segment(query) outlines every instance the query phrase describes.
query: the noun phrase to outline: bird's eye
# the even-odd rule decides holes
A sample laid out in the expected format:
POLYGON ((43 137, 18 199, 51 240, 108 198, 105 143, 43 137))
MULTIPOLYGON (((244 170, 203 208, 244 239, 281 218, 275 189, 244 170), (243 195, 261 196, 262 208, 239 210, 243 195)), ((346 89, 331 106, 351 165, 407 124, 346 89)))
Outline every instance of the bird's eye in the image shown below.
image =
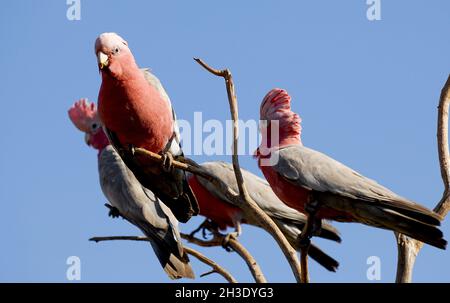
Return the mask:
POLYGON ((120 50, 117 46, 114 50, 115 55, 116 54, 119 53, 120 50))
POLYGON ((96 130, 98 126, 96 123, 93 123, 91 127, 92 127, 92 130, 96 130))

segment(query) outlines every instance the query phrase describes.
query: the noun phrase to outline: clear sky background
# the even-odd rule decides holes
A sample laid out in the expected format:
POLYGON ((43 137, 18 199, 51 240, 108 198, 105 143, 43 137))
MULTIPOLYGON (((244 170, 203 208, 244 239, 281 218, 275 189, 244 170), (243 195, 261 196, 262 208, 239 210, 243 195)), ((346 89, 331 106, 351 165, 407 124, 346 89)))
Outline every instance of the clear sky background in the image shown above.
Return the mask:
MULTIPOLYGON (((1 57, 0 90, 1 117, 0 148, 0 282, 66 282, 66 259, 73 255, 81 258, 81 282, 169 282, 148 243, 122 242, 94 243, 87 241, 91 236, 114 235, 140 235, 137 229, 121 219, 112 220, 108 217, 98 180, 96 152, 85 145, 82 134, 72 125, 67 116, 68 107, 81 96, 96 100, 100 82, 93 49, 96 36, 104 31, 116 31, 128 41, 139 65, 150 67, 164 84, 181 119, 193 121, 193 111, 202 111, 204 119, 228 120, 229 112, 223 81, 207 73, 193 61, 191 57, 200 57, 213 66, 230 68, 234 77, 242 119, 257 119, 260 101, 267 91, 274 87, 286 88, 293 98, 293 108, 303 118, 303 143, 324 152, 397 192, 432 208, 440 198, 443 188, 439 170, 436 143, 436 118, 439 93, 450 71, 450 1, 382 1, 381 21, 367 21, 365 0, 337 1, 142 1, 81 0, 81 21, 69 21, 66 17, 67 1, 2 1, 0 12, 1 57)), ((381 282, 394 281, 397 255, 393 233, 356 224, 336 224, 342 234, 343 244, 315 241, 327 252, 341 262, 337 273, 330 273, 311 262, 311 281, 316 282, 366 282, 367 257, 378 256, 381 260, 381 282)), ((269 282, 293 282, 294 278, 278 247, 267 233, 244 225, 242 241, 259 262, 269 282)), ((418 257, 414 275, 415 282, 450 282, 450 253, 426 245, 418 257)), ((239 281, 253 281, 246 267, 236 253, 227 253, 221 248, 197 248, 230 270, 239 281)), ((254 159, 241 156, 242 166, 260 175, 254 159)), ((201 222, 202 218, 196 218, 180 228, 188 233, 201 222)), ((198 276, 210 268, 193 259, 192 264, 198 276)), ((224 160, 229 157, 194 156, 195 161, 224 160)), ((195 281, 222 282, 221 276, 211 275, 195 281)), ((448 239, 450 235, 450 219, 441 226, 448 239)))

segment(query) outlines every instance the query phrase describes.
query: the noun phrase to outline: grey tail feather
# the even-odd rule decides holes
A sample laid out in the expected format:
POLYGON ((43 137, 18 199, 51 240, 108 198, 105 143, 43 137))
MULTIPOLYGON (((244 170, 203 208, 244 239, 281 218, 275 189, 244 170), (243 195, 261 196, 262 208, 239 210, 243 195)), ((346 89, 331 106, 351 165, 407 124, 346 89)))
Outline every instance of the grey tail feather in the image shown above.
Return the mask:
MULTIPOLYGON (((164 267, 165 272, 166 272, 169 277, 169 278, 174 279, 187 278, 194 279, 195 277, 193 270, 189 263, 189 260, 183 260, 183 258, 179 258, 173 254, 171 254, 168 261, 164 267)), ((187 259, 187 254, 186 257, 187 259)))
POLYGON ((339 266, 339 263, 334 259, 330 256, 325 253, 318 247, 313 244, 312 243, 307 254, 314 260, 331 272, 336 272, 339 266))
MULTIPOLYGON (((323 222, 322 227, 319 234, 316 236, 318 237, 340 243, 342 242, 339 231, 336 228, 329 224, 325 222, 323 222)), ((286 218, 276 218, 275 220, 289 225, 293 225, 297 227, 300 231, 304 229, 305 223, 303 222, 299 222, 299 221, 286 218)))
POLYGON ((187 254, 183 251, 183 255, 180 255, 176 242, 172 247, 162 239, 156 239, 149 237, 151 239, 150 242, 159 261, 161 265, 169 277, 169 278, 173 279, 188 278, 194 279, 195 277, 193 270, 189 263, 189 259, 187 254))
MULTIPOLYGON (((297 251, 300 249, 299 242, 299 235, 301 234, 301 230, 302 224, 298 223, 294 224, 286 222, 286 220, 282 220, 278 218, 273 218, 275 223, 277 224, 282 232, 286 237, 289 242, 297 251)), ((337 261, 325 253, 323 251, 313 244, 311 244, 308 254, 316 261, 327 269, 327 270, 335 272, 340 264, 337 261)))
POLYGON ((417 204, 412 205, 400 203, 394 203, 390 202, 378 201, 381 206, 386 209, 390 209, 403 215, 424 223, 432 225, 440 226, 442 218, 440 215, 427 208, 417 204))
POLYGON ((322 227, 319 234, 317 235, 318 237, 334 241, 340 243, 342 242, 342 240, 339 233, 337 229, 329 224, 328 224, 324 222, 322 223, 322 227))
POLYGON ((417 220, 395 210, 379 207, 374 208, 372 204, 371 207, 359 207, 359 211, 361 211, 364 217, 364 221, 370 225, 388 229, 404 234, 410 237, 436 247, 442 249, 446 249, 447 242, 443 237, 443 233, 435 226, 417 220))

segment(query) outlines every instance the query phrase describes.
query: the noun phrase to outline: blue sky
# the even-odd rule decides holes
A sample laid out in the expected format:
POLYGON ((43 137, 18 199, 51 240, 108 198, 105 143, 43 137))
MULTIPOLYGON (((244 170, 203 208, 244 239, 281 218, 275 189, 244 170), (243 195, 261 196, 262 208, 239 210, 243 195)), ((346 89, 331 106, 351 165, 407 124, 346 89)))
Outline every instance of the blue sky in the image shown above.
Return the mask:
MULTIPOLYGON (((91 236, 140 234, 137 229, 123 221, 109 219, 98 181, 96 152, 85 145, 82 134, 73 127, 67 116, 67 108, 81 96, 96 100, 100 83, 93 48, 96 35, 106 31, 116 31, 128 41, 139 65, 150 67, 164 84, 181 119, 193 121, 193 111, 202 111, 204 119, 228 120, 229 114, 223 82, 202 70, 191 58, 200 57, 213 66, 230 68, 234 77, 242 119, 258 119, 259 100, 273 87, 286 88, 293 98, 293 108, 303 118, 303 144, 326 153, 399 193, 432 208, 440 198, 443 188, 439 170, 436 145, 436 108, 440 91, 450 71, 449 55, 450 1, 381 1, 381 21, 369 22, 366 17, 367 4, 364 0, 340 1, 228 1, 132 1, 81 0, 81 21, 70 21, 66 19, 67 1, 10 1, 2 1, 0 35, 2 43, 0 103, 2 107, 0 165, 0 235, 2 239, 0 265, 0 282, 66 282, 66 259, 73 254, 81 259, 81 282, 169 282, 148 244, 129 242, 90 243, 91 236)), ((381 260, 381 282, 394 281, 396 264, 396 248, 393 233, 356 224, 336 224, 342 234, 343 244, 315 241, 341 263, 338 273, 330 273, 311 262, 311 281, 316 282, 366 282, 367 257, 378 256, 381 260)), ((295 281, 287 264, 272 238, 259 229, 244 226, 242 241, 259 262, 269 282, 290 282, 295 281)), ((450 282, 450 253, 426 246, 419 255, 413 276, 416 282, 450 282)), ((228 253, 220 248, 196 248, 229 269, 239 281, 252 281, 249 271, 235 253, 228 253)), ((255 161, 249 156, 241 158, 242 166, 260 175, 255 161)), ((202 221, 196 218, 180 228, 187 233, 202 221)), ((225 160, 229 157, 194 156, 195 161, 225 160)), ((209 269, 193 259, 194 269, 198 276, 209 269)), ((195 281, 214 282, 224 281, 219 276, 212 275, 195 281)), ((450 224, 448 219, 441 227, 449 239, 450 224)))

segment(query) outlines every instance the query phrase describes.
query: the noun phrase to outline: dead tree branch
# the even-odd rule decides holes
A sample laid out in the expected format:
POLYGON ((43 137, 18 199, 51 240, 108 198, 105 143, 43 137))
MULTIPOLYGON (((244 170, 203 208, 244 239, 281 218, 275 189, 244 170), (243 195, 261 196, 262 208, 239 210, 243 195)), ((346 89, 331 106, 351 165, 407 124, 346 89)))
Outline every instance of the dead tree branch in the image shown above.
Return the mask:
MULTIPOLYGON (((443 218, 446 216, 450 209, 450 157, 448 141, 448 115, 450 100, 450 74, 441 92, 438 110, 437 136, 439 160, 442 179, 444 184, 444 191, 441 200, 433 210, 443 218)), ((416 258, 424 243, 400 234, 396 234, 397 241, 398 255, 396 282, 399 283, 410 283, 412 279, 413 270, 416 258)))
POLYGON ((239 205, 243 210, 258 222, 261 222, 262 227, 270 233, 275 239, 282 250, 290 265, 297 282, 302 282, 302 278, 301 271, 296 252, 286 239, 278 227, 266 213, 261 210, 255 201, 248 194, 239 164, 238 149, 239 122, 238 115, 238 104, 231 73, 228 69, 220 70, 212 68, 200 59, 193 59, 196 61, 209 72, 217 76, 224 78, 226 86, 228 99, 233 123, 233 150, 232 161, 236 179, 239 190, 239 205))
MULTIPOLYGON (((222 267, 212 260, 208 258, 201 253, 189 247, 183 246, 185 252, 190 255, 196 258, 203 263, 210 266, 212 269, 211 271, 201 275, 202 277, 213 273, 217 273, 226 279, 230 283, 237 283, 237 281, 226 269, 222 267)), ((94 237, 88 240, 97 242, 97 243, 102 241, 121 240, 144 241, 149 241, 148 237, 138 236, 108 236, 106 237, 94 237)))
POLYGON ((184 246, 184 248, 185 252, 192 256, 196 258, 200 261, 212 267, 212 271, 209 272, 201 275, 201 277, 203 277, 212 273, 216 273, 221 275, 222 276, 230 283, 237 283, 237 280, 225 269, 219 265, 214 261, 208 258, 199 252, 189 247, 184 246))
POLYGON ((256 283, 268 283, 260 267, 252 255, 248 251, 234 236, 230 235, 223 235, 218 232, 213 232, 213 238, 209 240, 202 240, 190 235, 181 233, 181 237, 189 242, 200 246, 207 247, 212 247, 216 246, 229 247, 236 251, 239 255, 246 263, 251 273, 254 278, 256 283))

